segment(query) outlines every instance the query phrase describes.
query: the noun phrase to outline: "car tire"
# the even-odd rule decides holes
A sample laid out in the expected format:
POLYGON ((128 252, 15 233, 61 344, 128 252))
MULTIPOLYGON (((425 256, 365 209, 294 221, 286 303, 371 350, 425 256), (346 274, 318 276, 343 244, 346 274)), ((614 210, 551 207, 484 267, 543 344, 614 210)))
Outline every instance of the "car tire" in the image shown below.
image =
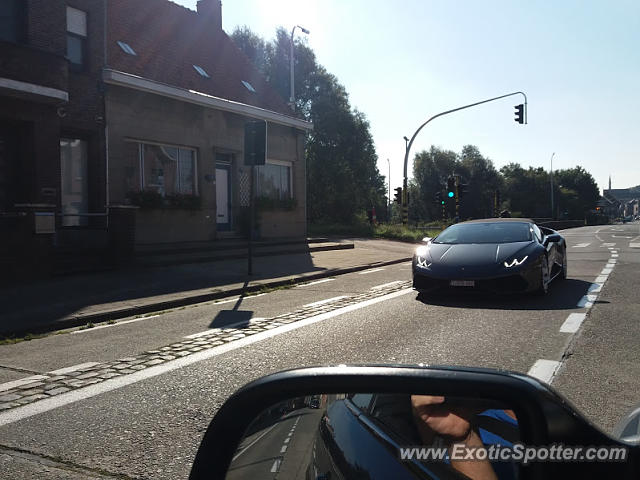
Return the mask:
POLYGON ((548 260, 545 254, 542 260, 540 268, 540 283, 538 287, 535 291, 535 295, 544 296, 548 293, 549 286, 550 280, 549 282, 550 277, 548 265, 548 260))

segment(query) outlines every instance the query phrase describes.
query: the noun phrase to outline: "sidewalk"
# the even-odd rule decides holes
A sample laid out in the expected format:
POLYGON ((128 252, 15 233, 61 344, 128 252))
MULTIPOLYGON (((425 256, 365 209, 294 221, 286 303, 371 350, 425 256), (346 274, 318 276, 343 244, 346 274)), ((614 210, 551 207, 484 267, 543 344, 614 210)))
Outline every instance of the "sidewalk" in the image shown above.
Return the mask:
POLYGON ((247 259, 236 259, 206 263, 114 271, 53 278, 36 284, 0 289, 0 337, 14 336, 51 331, 83 325, 89 322, 99 322, 211 300, 291 283, 297 283, 410 260, 416 245, 385 240, 355 239, 354 249, 259 257, 253 259, 253 276, 247 276, 247 259))

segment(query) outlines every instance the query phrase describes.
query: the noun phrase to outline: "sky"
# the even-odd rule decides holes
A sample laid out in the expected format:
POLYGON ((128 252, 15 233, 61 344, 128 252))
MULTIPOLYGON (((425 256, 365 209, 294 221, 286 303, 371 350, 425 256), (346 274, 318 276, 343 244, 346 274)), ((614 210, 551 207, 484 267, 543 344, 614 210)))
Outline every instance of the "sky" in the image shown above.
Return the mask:
MULTIPOLYGON (((613 188, 626 188, 640 184, 640 3, 636 0, 543 0, 535 1, 459 0, 223 0, 222 27, 230 35, 236 27, 245 25, 266 40, 273 39, 279 25, 289 30, 296 24, 311 30, 306 40, 320 62, 346 87, 352 106, 365 113, 370 123, 382 175, 391 177, 391 188, 402 185, 405 136, 410 138, 420 125, 437 113, 516 91, 523 91, 528 96, 528 125, 514 122, 514 106, 523 100, 518 95, 437 118, 417 135, 409 157, 433 145, 458 152, 467 144, 474 145, 499 168, 511 162, 549 169, 552 155, 554 170, 581 166, 593 175, 600 188, 607 188, 610 174, 613 188)), ((197 0, 173 0, 193 10, 197 0)))

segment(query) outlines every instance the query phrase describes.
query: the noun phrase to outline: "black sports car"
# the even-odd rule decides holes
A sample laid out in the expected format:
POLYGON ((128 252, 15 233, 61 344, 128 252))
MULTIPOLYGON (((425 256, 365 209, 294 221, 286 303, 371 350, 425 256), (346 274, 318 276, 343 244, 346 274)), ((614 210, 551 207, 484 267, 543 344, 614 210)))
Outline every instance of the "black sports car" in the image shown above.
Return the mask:
POLYGON ((426 245, 418 247, 413 257, 412 267, 414 288, 422 292, 426 292, 441 288, 458 288, 472 290, 484 290, 500 293, 535 292, 545 295, 551 281, 557 277, 567 278, 566 242, 562 236, 554 230, 536 225, 532 220, 516 218, 502 218, 467 221, 450 226, 432 239, 425 239, 426 245))

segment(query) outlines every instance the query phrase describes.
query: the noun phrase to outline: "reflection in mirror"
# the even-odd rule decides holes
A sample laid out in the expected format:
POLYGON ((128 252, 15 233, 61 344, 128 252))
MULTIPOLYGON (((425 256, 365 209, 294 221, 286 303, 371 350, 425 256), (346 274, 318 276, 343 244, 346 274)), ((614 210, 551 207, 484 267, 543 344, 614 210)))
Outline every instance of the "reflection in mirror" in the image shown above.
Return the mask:
POLYGON ((509 449, 521 441, 516 415, 508 406, 492 400, 424 395, 354 393, 348 394, 321 394, 295 398, 278 403, 263 411, 251 424, 237 450, 227 473, 227 479, 243 479, 266 478, 320 480, 347 478, 442 479, 518 479, 519 470, 516 462, 500 458, 500 451, 509 449))

